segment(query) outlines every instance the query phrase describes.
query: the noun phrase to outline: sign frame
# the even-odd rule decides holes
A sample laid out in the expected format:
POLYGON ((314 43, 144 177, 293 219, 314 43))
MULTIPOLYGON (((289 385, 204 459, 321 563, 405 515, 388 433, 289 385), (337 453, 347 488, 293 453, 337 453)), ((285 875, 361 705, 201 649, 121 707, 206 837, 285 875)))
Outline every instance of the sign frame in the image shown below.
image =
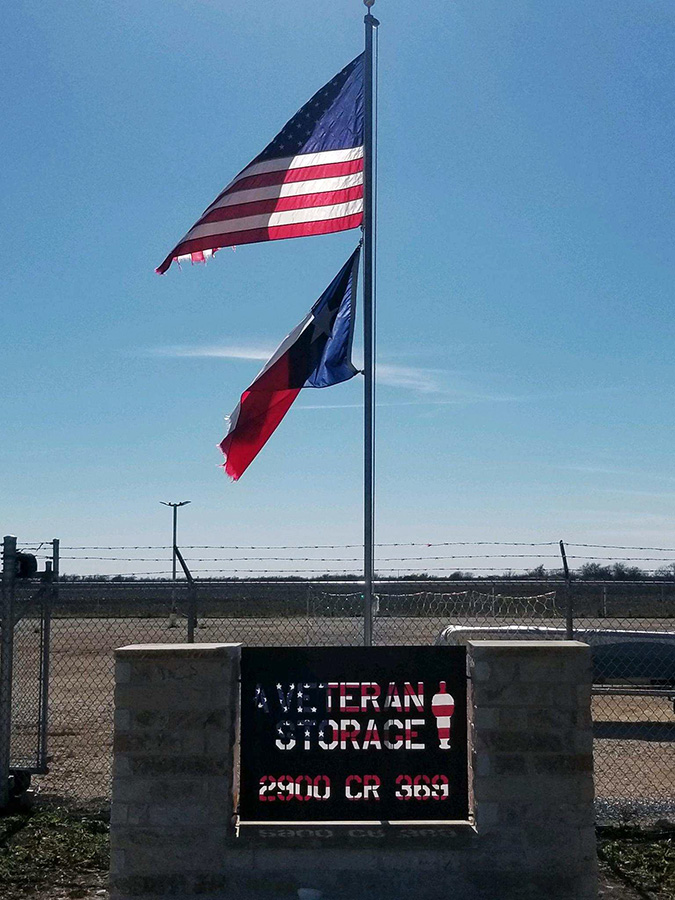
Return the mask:
POLYGON ((468 758, 468 687, 465 646, 422 647, 242 647, 241 663, 240 784, 239 813, 242 824, 254 822, 280 822, 469 821, 468 758))

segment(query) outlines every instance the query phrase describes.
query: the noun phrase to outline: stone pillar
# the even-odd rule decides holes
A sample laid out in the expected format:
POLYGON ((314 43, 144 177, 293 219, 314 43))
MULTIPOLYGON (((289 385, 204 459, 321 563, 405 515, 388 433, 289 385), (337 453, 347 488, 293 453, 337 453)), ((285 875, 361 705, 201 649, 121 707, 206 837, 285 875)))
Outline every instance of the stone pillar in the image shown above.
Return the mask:
POLYGON ((493 892, 493 896, 568 898, 572 900, 594 900, 597 896, 597 868, 594 824, 593 745, 591 714, 592 667, 589 646, 575 642, 521 642, 487 641, 469 643, 471 763, 477 833, 486 853, 484 866, 471 877, 477 888, 493 892))
POLYGON ((234 832, 236 746, 239 694, 240 644, 236 644, 134 645, 116 650, 115 728, 111 826, 111 900, 217 893, 224 885, 223 873, 227 844, 234 832))

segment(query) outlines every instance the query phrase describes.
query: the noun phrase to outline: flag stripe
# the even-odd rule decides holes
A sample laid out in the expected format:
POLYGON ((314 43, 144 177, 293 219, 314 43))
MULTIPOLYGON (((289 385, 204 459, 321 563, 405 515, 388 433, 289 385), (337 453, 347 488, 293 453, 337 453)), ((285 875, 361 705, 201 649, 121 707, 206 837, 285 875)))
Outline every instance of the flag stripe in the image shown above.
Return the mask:
POLYGON ((175 258, 178 263, 181 264, 185 262, 197 263, 204 262, 212 257, 215 251, 210 248, 205 248, 207 249, 196 251, 192 254, 188 253, 175 258))
POLYGON ((352 174, 342 175, 338 177, 324 177, 298 182, 287 182, 275 185, 261 187, 251 190, 243 190, 227 194, 220 202, 214 203, 204 215, 203 220, 212 212, 225 206, 281 197, 294 196, 344 189, 362 184, 364 172, 360 171, 352 174))
MULTIPOLYGON (((220 241, 211 236, 187 240, 180 245, 180 256, 188 256, 196 251, 211 249, 216 250, 225 247, 265 241, 327 234, 355 228, 362 224, 362 212, 340 218, 272 227, 265 227, 245 231, 223 234, 220 241)), ((167 269, 174 256, 173 255, 165 261, 167 269)), ((161 266, 158 271, 163 271, 161 266)))
POLYGON ((251 164, 243 169, 226 187, 223 193, 242 178, 258 174, 323 165, 349 162, 364 158, 364 149, 362 145, 350 148, 333 150, 297 155, 290 157, 273 159, 251 164))
POLYGON ((221 222, 260 214, 287 211, 325 206, 335 206, 349 201, 363 199, 363 185, 350 188, 323 193, 316 193, 309 196, 293 196, 262 200, 224 207, 213 211, 204 218, 203 225, 213 222, 221 222))
POLYGON ((343 203, 256 215, 246 216, 222 222, 214 222, 196 225, 186 237, 186 241, 208 236, 218 236, 233 232, 239 232, 262 228, 273 228, 279 226, 299 224, 323 220, 344 218, 362 212, 363 206, 362 198, 343 203))
POLYGON ((348 175, 363 171, 363 160, 356 160, 350 162, 334 163, 260 174, 245 178, 235 184, 220 196, 219 200, 214 203, 211 208, 216 205, 220 205, 220 200, 224 197, 235 193, 240 190, 245 190, 287 183, 301 182, 319 178, 327 178, 348 175))
MULTIPOLYGON (((300 194, 308 201, 300 207, 286 209, 282 204, 279 212, 272 211, 260 215, 242 216, 238 219, 230 219, 227 226, 219 225, 220 217, 213 215, 218 209, 227 209, 222 197, 211 206, 157 269, 160 274, 167 271, 173 259, 182 258, 196 250, 217 250, 223 247, 272 240, 326 234, 358 227, 362 224, 363 201, 361 192, 346 202, 333 202, 317 205, 312 201, 313 194, 300 194), (302 216, 303 207, 306 211, 306 217, 302 216)), ((316 168, 323 168, 327 181, 337 180, 334 166, 312 168, 312 173, 316 174, 316 168)), ((362 178, 362 173, 345 172, 341 178, 348 184, 354 176, 362 178)), ((336 164, 345 167, 362 166, 362 160, 352 163, 336 164)), ((276 190, 282 190, 282 183, 277 183, 276 190)), ((194 257, 193 262, 202 261, 194 257)), ((230 197, 236 200, 236 193, 230 197)), ((251 196, 252 191, 245 196, 251 196)))
MULTIPOLYGON (((314 319, 312 311, 287 335, 271 357, 265 364, 257 375, 248 389, 248 392, 259 390, 258 383, 266 373, 270 371, 287 352, 299 339, 314 319)), ((232 430, 236 424, 236 418, 229 417, 230 430, 232 430)))
POLYGON ((233 480, 237 480, 272 434, 286 414, 299 393, 300 388, 275 391, 271 394, 246 391, 242 396, 240 404, 240 412, 246 412, 245 416, 239 415, 239 426, 236 432, 236 441, 234 430, 230 431, 219 446, 226 458, 225 471, 233 480))

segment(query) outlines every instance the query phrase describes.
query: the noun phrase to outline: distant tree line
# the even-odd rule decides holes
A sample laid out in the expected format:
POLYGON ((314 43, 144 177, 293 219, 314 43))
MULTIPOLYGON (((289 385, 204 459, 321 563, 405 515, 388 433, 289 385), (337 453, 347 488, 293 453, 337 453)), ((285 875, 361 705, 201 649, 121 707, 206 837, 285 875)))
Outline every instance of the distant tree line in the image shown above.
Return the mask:
MULTIPOLYGON (((572 572, 572 578, 590 581, 651 581, 658 582, 675 580, 675 562, 664 566, 651 573, 636 566, 618 562, 608 566, 590 561, 572 572)), ((457 570, 440 576, 427 572, 412 572, 391 576, 387 580, 404 580, 438 582, 453 581, 497 581, 529 579, 538 581, 563 579, 563 569, 548 569, 540 565, 523 573, 508 570, 500 574, 478 575, 474 572, 457 570)), ((257 578, 231 576, 216 578, 196 578, 201 583, 225 581, 269 583, 323 582, 358 581, 362 576, 357 573, 339 575, 325 575, 312 578, 307 578, 297 575, 281 575, 273 577, 257 578)), ((142 578, 132 575, 117 574, 113 575, 60 575, 60 581, 71 583, 104 582, 111 583, 145 582, 149 581, 171 583, 171 578, 142 578)))
POLYGON ((580 569, 578 574, 582 579, 628 581, 645 580, 671 580, 675 578, 675 562, 658 569, 652 574, 646 572, 637 566, 628 565, 618 562, 610 566, 604 566, 597 563, 586 563, 580 569))

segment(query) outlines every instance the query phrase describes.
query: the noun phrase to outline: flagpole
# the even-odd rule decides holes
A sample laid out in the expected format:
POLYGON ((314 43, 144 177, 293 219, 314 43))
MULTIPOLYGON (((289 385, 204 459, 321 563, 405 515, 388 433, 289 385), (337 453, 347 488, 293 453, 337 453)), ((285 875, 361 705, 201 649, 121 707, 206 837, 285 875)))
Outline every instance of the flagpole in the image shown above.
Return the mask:
POLYGON ((376 0, 363 0, 368 12, 364 18, 365 28, 365 124, 364 147, 364 210, 363 233, 364 269, 363 307, 364 315, 364 546, 364 646, 372 646, 373 640, 374 523, 374 316, 375 292, 374 286, 375 260, 374 225, 376 220, 376 212, 374 200, 374 118, 373 37, 380 22, 369 13, 376 0))

